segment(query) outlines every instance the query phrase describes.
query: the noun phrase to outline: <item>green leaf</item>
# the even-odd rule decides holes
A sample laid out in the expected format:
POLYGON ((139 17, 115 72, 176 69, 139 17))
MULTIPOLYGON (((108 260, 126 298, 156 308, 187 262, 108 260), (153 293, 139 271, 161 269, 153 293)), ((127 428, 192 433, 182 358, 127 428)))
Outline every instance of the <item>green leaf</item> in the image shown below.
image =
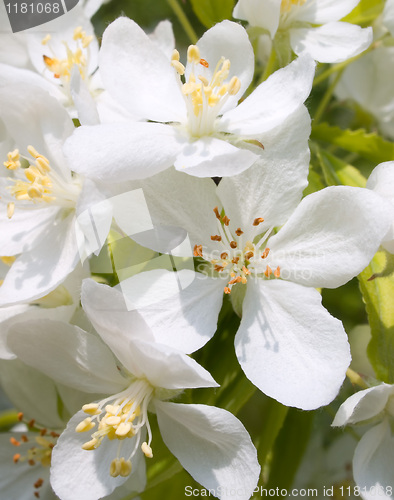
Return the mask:
POLYGON ((394 296, 394 278, 393 274, 386 276, 390 270, 393 270, 394 262, 393 264, 394 256, 380 250, 375 256, 368 267, 359 275, 360 288, 364 299, 368 316, 372 337, 367 350, 368 356, 378 378, 383 381, 390 384, 394 384, 394 310, 393 306, 394 296), (371 280, 370 278, 381 273, 383 277, 377 277, 371 280))
POLYGON ((289 489, 293 482, 295 475, 300 464, 308 443, 312 429, 314 412, 309 412, 301 411, 295 408, 290 408, 288 412, 282 428, 275 442, 268 481, 265 486, 266 490, 279 488, 279 494, 275 496, 280 496, 280 490, 289 489))
POLYGON ((327 185, 345 185, 357 187, 365 187, 367 180, 359 171, 358 169, 324 150, 319 150, 317 154, 327 185))
POLYGON ((375 133, 367 133, 364 129, 354 130, 344 130, 336 126, 331 126, 327 123, 323 123, 312 127, 311 139, 323 141, 342 148, 348 151, 356 153, 365 158, 377 164, 385 161, 394 160, 394 143, 385 140, 375 133))
POLYGON ((366 24, 372 21, 383 12, 384 4, 384 0, 361 0, 360 2, 351 13, 346 16, 342 21, 349 22, 355 24, 366 24))
POLYGON ((191 0, 191 4, 194 11, 196 15, 201 22, 206 28, 210 28, 215 24, 223 20, 232 18, 232 12, 235 4, 235 0, 191 0))

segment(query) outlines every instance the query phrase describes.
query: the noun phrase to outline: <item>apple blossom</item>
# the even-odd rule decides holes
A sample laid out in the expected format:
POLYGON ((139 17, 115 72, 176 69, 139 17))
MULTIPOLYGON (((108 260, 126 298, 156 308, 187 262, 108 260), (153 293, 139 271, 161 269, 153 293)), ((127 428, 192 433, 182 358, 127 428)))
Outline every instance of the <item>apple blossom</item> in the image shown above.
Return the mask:
MULTIPOLYGON (((82 409, 72 417, 53 450, 51 480, 54 491, 64 500, 82 497, 87 500, 100 498, 114 490, 130 477, 130 489, 141 490, 144 486, 144 456, 153 457, 152 434, 147 410, 155 411, 165 443, 189 473, 206 488, 219 490, 220 485, 237 492, 236 498, 248 499, 257 483, 260 469, 255 450, 245 429, 235 417, 225 410, 203 405, 172 403, 166 400, 176 397, 186 388, 213 387, 217 385, 210 375, 193 360, 181 352, 153 341, 153 335, 136 310, 125 319, 124 313, 115 311, 92 319, 103 342, 94 335, 73 326, 51 321, 31 321, 28 333, 22 324, 15 325, 9 338, 10 347, 23 360, 57 381, 80 390, 111 394, 95 403, 88 399, 82 409)), ((88 317, 95 300, 94 294, 85 292, 94 286, 96 295, 102 294, 102 287, 87 280, 83 286, 83 302, 91 306, 86 309, 88 317)), ((219 498, 231 498, 230 494, 222 493, 219 498)))
POLYGON ((366 500, 371 500, 377 496, 386 499, 393 498, 392 471, 391 467, 394 451, 394 438, 392 434, 391 427, 394 415, 394 386, 385 383, 357 392, 347 399, 340 407, 331 426, 338 426, 362 424, 377 424, 367 430, 358 443, 353 458, 353 472, 355 481, 360 488, 360 496, 366 500))
POLYGON ((361 28, 360 26, 338 21, 356 8, 360 0, 343 0, 339 2, 335 0, 238 0, 233 12, 233 17, 248 21, 250 25, 262 28, 270 34, 271 38, 278 42, 278 46, 285 45, 279 50, 286 50, 286 44, 298 55, 306 53, 313 57, 316 61, 330 63, 341 62, 359 54, 369 47, 372 41, 372 28, 361 28))
MULTIPOLYGON (((329 403, 337 394, 350 361, 349 348, 343 326, 321 306, 321 298, 315 287, 335 288, 345 283, 364 269, 378 248, 389 224, 384 202, 370 190, 348 187, 331 187, 309 195, 298 204, 305 181, 305 154, 303 148, 296 144, 288 149, 294 156, 288 165, 288 175, 282 175, 283 165, 267 170, 256 164, 241 175, 222 179, 217 188, 210 179, 190 179, 177 171, 167 171, 141 183, 155 225, 169 224, 187 229, 196 257, 200 257, 203 276, 207 273, 207 266, 211 266, 213 276, 199 279, 201 292, 194 295, 181 290, 188 314, 201 318, 202 313, 199 304, 205 285, 208 296, 229 294, 237 311, 242 312, 241 324, 235 339, 236 353, 246 376, 262 391, 286 405, 310 409, 329 403), (276 234, 274 228, 287 222, 276 234)), ((221 301, 211 301, 211 308, 216 307, 220 309, 221 301)), ((156 308, 162 310, 158 298, 156 308)), ((210 319, 215 316, 210 310, 210 319)))
POLYGON ((241 104, 236 105, 252 80, 254 65, 253 51, 245 31, 240 25, 227 21, 218 24, 206 32, 197 44, 189 47, 186 68, 180 61, 179 53, 174 50, 171 61, 132 19, 120 18, 106 28, 100 53, 100 71, 104 86, 114 99, 129 111, 150 122, 123 122, 78 128, 64 147, 72 169, 89 177, 110 179, 114 182, 148 177, 173 165, 177 169, 198 177, 233 175, 246 169, 265 153, 265 138, 268 133, 285 121, 305 100, 309 94, 314 73, 314 64, 310 56, 304 56, 287 67, 278 71, 254 90, 241 104))

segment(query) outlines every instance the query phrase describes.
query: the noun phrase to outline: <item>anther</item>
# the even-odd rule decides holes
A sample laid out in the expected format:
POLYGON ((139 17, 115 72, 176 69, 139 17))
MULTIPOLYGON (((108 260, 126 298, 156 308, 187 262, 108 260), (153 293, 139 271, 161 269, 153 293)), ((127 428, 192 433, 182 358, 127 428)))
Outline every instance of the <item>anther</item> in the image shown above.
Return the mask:
POLYGON ((141 449, 142 451, 147 458, 152 458, 153 456, 152 448, 145 442, 143 444, 142 442, 141 449))
POLYGON ((50 40, 51 39, 51 35, 49 34, 47 34, 42 40, 42 42, 41 40, 42 45, 46 45, 50 40))
POLYGON ((245 258, 246 260, 250 260, 254 255, 254 252, 252 251, 250 251, 245 254, 245 258))
POLYGON ((173 60, 172 59, 171 64, 175 69, 180 76, 184 75, 185 71, 185 68, 183 64, 176 60, 173 60))
POLYGON ((99 444, 99 442, 97 438, 93 438, 93 439, 87 442, 82 445, 82 449, 89 451, 93 450, 97 448, 99 444))
POLYGON ((132 426, 130 422, 121 422, 118 426, 115 432, 116 435, 119 436, 127 436, 132 429, 132 426))
POLYGON ((216 241, 220 242, 222 239, 220 235, 212 235, 211 238, 212 241, 216 241))
POLYGON ((17 415, 17 417, 18 421, 22 421, 23 419, 23 412, 19 412, 17 415))
POLYGON ((193 254, 196 257, 203 257, 202 249, 202 245, 197 245, 197 243, 194 247, 193 254))
POLYGON ((213 210, 215 214, 216 218, 220 220, 221 216, 220 218, 220 214, 218 210, 218 209, 217 205, 213 210))
POLYGON ((238 228, 235 232, 237 236, 241 236, 243 233, 244 232, 240 229, 242 228, 238 228))
POLYGON ((224 260, 228 258, 228 253, 224 252, 220 255, 220 258, 224 260))
POLYGON ((95 424, 90 417, 89 417, 85 419, 76 426, 76 432, 85 432, 91 429, 95 426, 95 424))
POLYGON ((233 76, 230 81, 228 85, 228 94, 231 95, 236 95, 239 91, 241 87, 241 83, 238 77, 234 76, 233 76))
MULTIPOLYGON (((21 437, 21 441, 25 443, 29 441, 28 437, 26 435, 22 435, 21 437)), ((42 429, 45 430, 47 429, 42 429)))
POLYGON ((100 411, 99 406, 97 403, 89 403, 91 404, 86 404, 82 406, 82 410, 86 413, 90 415, 97 415, 101 413, 101 409, 100 411))
POLYGON ((29 458, 28 463, 30 466, 34 466, 36 463, 33 459, 30 459, 29 458))
POLYGON ((270 276, 272 273, 272 268, 271 270, 270 266, 267 265, 266 269, 264 273, 266 277, 270 277, 270 276))
POLYGON ((278 266, 274 272, 274 276, 277 278, 281 277, 280 276, 280 267, 278 266))
POLYGON ((237 242, 233 241, 230 242, 230 247, 233 249, 237 248, 237 242))
POLYGON ((180 55, 178 50, 174 49, 171 56, 171 61, 179 61, 180 59, 180 55))
POLYGON ((42 478, 40 478, 34 483, 34 487, 36 488, 40 488, 43 485, 44 481, 42 478))
POLYGON ((224 267, 219 265, 215 265, 214 268, 214 269, 216 272, 220 272, 224 270, 224 267))
POLYGON ((9 202, 7 205, 7 216, 10 220, 11 219, 15 211, 15 203, 13 202, 9 202))
POLYGON ((13 462, 16 463, 18 463, 21 457, 22 456, 18 453, 16 454, 14 454, 13 458, 13 462))
POLYGON ((261 256, 262 259, 265 259, 268 255, 270 251, 270 250, 268 247, 266 248, 265 249, 261 256))
POLYGON ((238 264, 239 260, 239 257, 235 257, 232 259, 232 263, 234 264, 238 264))
POLYGON ((264 219, 260 217, 255 219, 254 218, 253 225, 253 226, 257 226, 263 222, 264 222, 264 219))
POLYGON ((204 59, 200 59, 199 63, 206 68, 210 67, 209 66, 209 63, 204 59))
POLYGON ((225 287, 224 289, 224 293, 226 294, 230 294, 231 293, 231 289, 229 287, 225 287))
POLYGON ((199 63, 200 61, 200 53, 199 48, 195 45, 191 45, 188 47, 187 54, 187 61, 190 63, 199 63))
POLYGON ((225 214, 222 219, 222 222, 227 226, 229 225, 230 221, 230 220, 225 214))
POLYGON ((10 443, 14 446, 20 446, 21 443, 13 437, 10 438, 10 443))

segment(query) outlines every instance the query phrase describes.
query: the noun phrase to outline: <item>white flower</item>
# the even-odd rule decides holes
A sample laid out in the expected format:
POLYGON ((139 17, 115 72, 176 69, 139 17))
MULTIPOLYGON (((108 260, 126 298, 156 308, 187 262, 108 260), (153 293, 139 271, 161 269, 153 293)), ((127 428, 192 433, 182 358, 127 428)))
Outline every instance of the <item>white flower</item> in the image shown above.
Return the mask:
POLYGON ((384 7, 383 16, 382 20, 383 24, 390 32, 393 37, 394 35, 394 1, 392 0, 386 0, 384 7))
POLYGON ((334 426, 340 426, 358 424, 376 424, 367 431, 360 440, 356 448, 353 460, 353 472, 355 481, 360 488, 360 495, 367 500, 371 500, 377 497, 385 499, 393 498, 393 477, 392 466, 394 454, 394 439, 391 430, 394 414, 394 385, 382 384, 356 393, 346 400, 339 409, 332 424, 334 426))
MULTIPOLYGON (((220 311, 223 290, 230 295, 237 310, 242 310, 242 321, 234 342, 238 359, 248 378, 265 393, 287 405, 310 409, 329 403, 337 394, 350 360, 348 343, 342 325, 321 306, 321 296, 314 288, 321 287, 335 288, 345 283, 364 269, 378 248, 389 222, 383 201, 369 190, 349 187, 331 187, 308 196, 297 205, 304 187, 307 153, 296 142, 287 142, 282 139, 281 145, 294 155, 288 166, 287 176, 283 173, 284 165, 278 163, 276 169, 265 170, 258 163, 241 175, 222 179, 218 187, 209 179, 191 179, 175 171, 167 171, 141 183, 155 224, 179 226, 187 230, 196 255, 204 260, 200 266, 204 272, 209 265, 217 272, 216 277, 196 274, 196 292, 180 291, 180 304, 184 303, 185 316, 212 321, 220 311), (201 297, 212 297, 200 307, 201 297), (286 223, 276 235, 272 229, 286 223)), ((158 310, 162 321, 171 316, 176 325, 177 317, 163 298, 163 290, 159 288, 152 310, 158 310)), ((153 327, 147 311, 140 312, 153 327)), ((153 282, 150 293, 157 293, 153 282)), ((128 289, 121 282, 122 290, 128 289)), ((142 236, 138 241, 144 244, 142 236)))
POLYGON ((350 64, 346 67, 335 89, 336 96, 340 99, 350 99, 357 102, 363 108, 373 115, 382 133, 391 139, 394 139, 394 102, 392 88, 392 83, 394 76, 394 48, 382 46, 366 54, 361 58, 350 64))
POLYGON ((245 30, 240 25, 227 21, 218 24, 206 32, 195 46, 189 46, 187 67, 180 62, 178 52, 173 52, 172 61, 131 19, 121 18, 110 25, 104 33, 100 56, 100 70, 105 88, 125 109, 151 122, 145 123, 126 122, 79 128, 67 143, 65 151, 74 171, 114 182, 148 177, 173 165, 178 169, 199 177, 232 175, 246 169, 265 153, 265 135, 286 120, 304 101, 309 94, 314 74, 314 62, 306 55, 273 75, 241 103, 237 103, 248 87, 253 77, 254 65, 253 51, 245 30))
POLYGON ((291 48, 298 55, 308 52, 316 61, 331 63, 344 61, 364 51, 372 43, 372 28, 363 29, 356 25, 338 21, 352 11, 361 0, 239 0, 234 9, 233 16, 247 21, 253 26, 257 26, 266 30, 270 33, 272 39, 277 38, 279 44, 283 44, 282 38, 288 36, 291 48))
MULTIPOLYGON (((103 343, 95 336, 73 326, 51 321, 30 322, 29 331, 21 324, 14 326, 9 339, 10 346, 21 359, 63 384, 88 392, 111 394, 96 403, 87 400, 82 410, 73 416, 53 451, 51 482, 55 492, 64 500, 79 498, 98 499, 112 491, 130 476, 130 490, 142 490, 145 482, 143 454, 151 458, 154 449, 148 414, 148 409, 156 412, 160 429, 165 443, 189 473, 205 487, 220 491, 219 486, 227 486, 227 492, 236 489, 237 495, 233 498, 246 499, 250 497, 257 482, 260 470, 255 450, 245 429, 233 415, 224 410, 203 405, 172 403, 166 400, 177 396, 186 388, 213 387, 217 385, 210 375, 193 360, 179 351, 153 342, 152 333, 135 310, 126 317, 123 313, 114 311, 111 317, 108 313, 92 319, 103 343)), ((116 291, 88 280, 83 286, 83 301, 89 311, 103 288, 117 300, 116 291)), ((220 493, 219 498, 232 498, 230 493, 220 493)))
POLYGON ((381 245, 390 253, 394 253, 394 161, 389 161, 377 165, 370 175, 367 182, 367 187, 382 197, 387 201, 387 211, 391 221, 391 224, 388 231, 384 237, 381 245))
MULTIPOLYGON (((93 182, 83 182, 81 177, 71 172, 62 153, 63 141, 75 130, 72 121, 62 106, 41 89, 22 85, 16 85, 12 88, 0 89, 0 115, 17 148, 8 154, 2 166, 8 177, 0 177, 0 243, 2 256, 17 256, 0 287, 0 305, 6 305, 31 301, 47 294, 58 286, 76 266, 79 260, 79 252, 75 231, 76 215, 101 198, 93 182)), ((103 231, 108 231, 112 221, 108 220, 103 231)))

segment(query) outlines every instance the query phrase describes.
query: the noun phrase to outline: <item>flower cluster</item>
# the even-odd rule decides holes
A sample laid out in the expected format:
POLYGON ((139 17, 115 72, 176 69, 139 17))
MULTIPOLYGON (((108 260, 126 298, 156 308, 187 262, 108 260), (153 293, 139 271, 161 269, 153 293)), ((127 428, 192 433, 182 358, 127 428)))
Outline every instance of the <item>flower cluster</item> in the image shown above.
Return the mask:
MULTIPOLYGON (((380 462, 392 459, 392 333, 394 318, 386 301, 394 289, 391 276, 394 233, 394 157, 389 138, 390 101, 364 107, 379 117, 374 125, 382 134, 347 129, 334 109, 340 99, 345 99, 352 67, 378 55, 379 44, 391 40, 393 2, 387 0, 382 19, 373 13, 375 35, 358 0, 239 0, 232 11, 213 19, 198 41, 185 14, 179 16, 191 38, 189 46, 176 45, 171 23, 162 20, 150 34, 129 17, 120 16, 107 26, 99 43, 90 19, 105 1, 88 0, 48 23, 24 33, 7 33, 5 17, 0 26, 9 50, 0 49, 0 337, 0 384, 17 413, 0 415, 0 498, 80 500, 155 498, 155 487, 183 474, 219 498, 246 500, 264 484, 272 484, 283 444, 298 418, 310 433, 310 414, 347 394, 346 375, 365 389, 344 401, 332 425, 339 426, 374 420, 381 422, 362 437, 354 455, 354 480, 367 500, 373 485, 387 489, 393 476, 390 468, 378 470, 380 462), (372 331, 370 352, 377 379, 364 380, 349 368, 351 357, 346 328, 322 305, 322 289, 337 289, 358 275, 372 331), (261 417, 251 396, 264 401, 261 417), (255 419, 267 430, 254 431, 255 419)), ((207 13, 192 1, 196 16, 207 26, 207 13)), ((177 1, 167 2, 181 15, 177 1)))

